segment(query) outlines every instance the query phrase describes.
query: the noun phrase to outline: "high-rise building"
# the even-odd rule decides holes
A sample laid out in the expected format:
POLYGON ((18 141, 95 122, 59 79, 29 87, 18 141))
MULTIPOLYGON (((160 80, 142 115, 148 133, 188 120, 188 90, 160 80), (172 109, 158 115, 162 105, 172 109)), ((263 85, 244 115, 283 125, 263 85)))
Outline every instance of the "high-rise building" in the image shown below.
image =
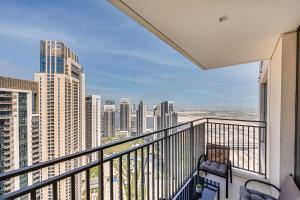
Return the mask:
POLYGON ((176 125, 178 121, 178 117, 176 112, 175 111, 174 106, 174 102, 170 101, 165 101, 161 103, 160 108, 160 125, 159 129, 163 129, 168 127, 176 125))
POLYGON ((144 101, 142 100, 141 100, 138 106, 138 109, 136 111, 136 122, 137 122, 136 124, 137 134, 140 134, 145 133, 146 129, 146 106, 144 101))
POLYGON ((105 105, 115 105, 115 101, 113 100, 105 100, 105 105))
MULTIPOLYGON (((80 151, 86 148, 85 139, 85 75, 82 67, 78 62, 78 55, 62 42, 45 40, 40 42, 40 72, 35 74, 35 79, 39 84, 40 123, 41 147, 41 160, 45 161, 80 151)), ((49 167, 42 170, 42 178, 47 179, 56 175, 72 169, 81 166, 86 162, 84 158, 76 159, 49 167)), ((58 198, 62 200, 71 198, 70 180, 62 180, 58 185, 58 198)), ((82 194, 81 186, 82 182, 81 177, 77 176, 75 182, 76 197, 80 198, 82 194)), ((42 199, 52 199, 52 187, 42 188, 42 199)))
POLYGON ((169 102, 167 101, 165 101, 161 103, 161 115, 160 113, 161 119, 161 129, 166 128, 169 126, 169 120, 170 122, 169 115, 169 102))
MULTIPOLYGON (((86 142, 86 149, 90 149, 101 145, 101 97, 97 95, 91 95, 86 97, 86 109, 85 107, 86 115, 85 117, 86 121, 86 134, 85 138, 86 142)), ((93 154, 91 158, 91 162, 92 161, 96 160, 96 155, 93 154)))
POLYGON ((129 134, 131 131, 131 110, 130 99, 126 98, 122 98, 120 102, 120 130, 123 131, 127 131, 129 134))
POLYGON ((134 133, 136 132, 136 121, 137 123, 136 117, 136 113, 132 113, 131 116, 131 132, 134 133))
POLYGON ((176 112, 171 112, 170 116, 171 114, 170 118, 171 116, 171 126, 174 126, 178 124, 178 113, 176 112))
POLYGON ((174 106, 174 102, 173 101, 169 101, 169 112, 175 112, 174 106))
POLYGON ((132 104, 131 108, 131 112, 134 113, 136 112, 136 109, 135 104, 132 104))
POLYGON ((136 116, 136 109, 135 104, 132 104, 131 109, 131 123, 130 128, 131 126, 131 131, 132 133, 136 133, 137 129, 136 131, 136 121, 137 123, 136 116))
MULTIPOLYGON (((0 173, 6 172, 12 170, 22 168, 40 162, 39 140, 39 124, 38 101, 38 82, 22 80, 4 77, 0 77, 0 173)), ((4 193, 11 192, 32 184, 40 180, 40 175, 39 170, 25 175, 22 175, 16 178, 12 178, 0 183, 0 196, 4 193)))
POLYGON ((108 101, 105 101, 104 109, 103 114, 103 136, 106 137, 110 137, 115 135, 115 108, 114 101, 106 100, 108 101))
POLYGON ((161 110, 160 105, 156 105, 158 106, 154 106, 153 115, 153 130, 155 131, 161 129, 161 110))

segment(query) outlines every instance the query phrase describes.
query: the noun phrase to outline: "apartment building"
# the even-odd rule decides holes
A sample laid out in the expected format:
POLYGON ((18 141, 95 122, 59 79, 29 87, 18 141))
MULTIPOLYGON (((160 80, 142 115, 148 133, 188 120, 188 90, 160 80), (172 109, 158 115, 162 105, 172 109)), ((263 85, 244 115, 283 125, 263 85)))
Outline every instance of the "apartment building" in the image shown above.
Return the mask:
POLYGON ((154 106, 153 113, 153 128, 154 132, 155 130, 159 130, 161 126, 161 111, 160 107, 161 109, 160 105, 156 105, 158 106, 154 106))
POLYGON ((103 136, 106 137, 110 137, 115 135, 115 113, 116 111, 115 106, 115 102, 110 100, 106 100, 105 102, 103 114, 103 136))
MULTIPOLYGON (((98 95, 90 95, 86 97, 86 109, 85 107, 86 114, 85 118, 86 122, 86 136, 85 134, 86 142, 86 149, 90 149, 101 145, 101 97, 98 95)), ((92 155, 92 161, 96 160, 96 155, 92 155)))
POLYGON ((128 98, 122 98, 120 102, 120 130, 123 131, 127 131, 129 134, 131 131, 131 108, 130 99, 128 98))
POLYGON ((153 120, 154 126, 153 124, 154 130, 156 130, 163 129, 168 127, 176 125, 178 122, 178 115, 175 111, 174 104, 174 102, 170 101, 164 101, 159 105, 154 107, 153 116, 153 120))
MULTIPOLYGON (((0 161, 0 173, 7 172, 16 169, 23 168, 30 165, 38 163, 40 161, 39 140, 39 124, 38 101, 38 83, 31 81, 17 79, 5 77, 0 77, 0 161)), ((31 173, 22 175, 0 183, 0 195, 5 193, 14 191, 39 181, 40 176, 39 171, 36 171, 31 173)))
POLYGON ((137 134, 140 134, 145 133, 146 129, 146 105, 144 101, 142 100, 141 100, 136 111, 136 126, 137 134))
MULTIPOLYGON (((35 81, 39 83, 40 126, 41 144, 41 160, 46 161, 66 155, 81 151, 86 148, 85 139, 85 88, 85 75, 83 72, 83 68, 79 63, 77 54, 68 47, 65 43, 56 41, 46 40, 40 42, 40 72, 35 74, 35 81)), ((61 173, 80 166, 84 164, 85 160, 80 158, 65 162, 58 165, 42 169, 42 180, 47 179, 61 173)), ((70 180, 63 180, 58 185, 58 193, 59 199, 71 199, 70 180)), ((42 199, 52 199, 52 187, 43 188, 41 195, 42 199)), ((78 199, 81 195, 81 184, 80 177, 76 177, 76 191, 78 199)))

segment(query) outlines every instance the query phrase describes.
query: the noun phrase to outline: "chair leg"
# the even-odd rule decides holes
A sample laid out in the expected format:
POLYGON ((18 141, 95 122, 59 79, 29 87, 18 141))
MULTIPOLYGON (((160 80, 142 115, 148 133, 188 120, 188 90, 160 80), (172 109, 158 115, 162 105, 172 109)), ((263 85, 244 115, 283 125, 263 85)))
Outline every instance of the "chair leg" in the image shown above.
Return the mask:
POLYGON ((226 178, 226 198, 228 198, 228 175, 226 178))

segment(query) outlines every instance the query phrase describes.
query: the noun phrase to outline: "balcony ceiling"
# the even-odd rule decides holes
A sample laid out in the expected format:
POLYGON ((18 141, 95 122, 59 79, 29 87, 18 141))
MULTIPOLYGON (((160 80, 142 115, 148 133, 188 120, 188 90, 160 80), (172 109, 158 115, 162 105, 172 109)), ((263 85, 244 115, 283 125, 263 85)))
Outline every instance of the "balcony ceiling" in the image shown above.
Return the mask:
POLYGON ((109 0, 116 6, 124 12, 189 59, 203 69, 213 68, 218 67, 244 63, 261 60, 270 59, 281 33, 295 31, 300 23, 300 0, 196 0, 109 0), (228 15, 228 20, 219 23, 219 18, 228 15))

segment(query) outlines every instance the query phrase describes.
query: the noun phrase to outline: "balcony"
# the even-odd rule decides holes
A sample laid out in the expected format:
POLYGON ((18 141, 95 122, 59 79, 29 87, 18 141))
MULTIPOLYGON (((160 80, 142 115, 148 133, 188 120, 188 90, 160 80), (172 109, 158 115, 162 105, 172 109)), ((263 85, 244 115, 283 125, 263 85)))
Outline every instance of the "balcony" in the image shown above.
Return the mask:
POLYGON ((1 104, 12 104, 12 101, 0 101, 1 104))
POLYGON ((11 111, 11 107, 9 106, 5 107, 0 107, 0 111, 11 111))
MULTIPOLYGON (((197 160, 206 150, 206 143, 229 146, 230 148, 229 156, 233 167, 233 183, 229 185, 229 199, 238 199, 239 186, 243 185, 247 178, 254 177, 263 179, 267 177, 266 152, 266 123, 262 121, 255 121, 209 118, 203 118, 147 134, 139 135, 91 149, 58 158, 24 168, 0 174, 0 182, 22 175, 50 167, 54 167, 81 158, 89 159, 93 153, 95 160, 84 165, 62 173, 14 192, 3 195, 0 199, 14 199, 30 193, 31 199, 35 199, 39 190, 46 188, 55 199, 60 199, 59 195, 67 195, 58 193, 58 185, 64 181, 70 185, 71 199, 172 199, 184 189, 184 184, 197 172, 197 160), (78 185, 82 185, 80 188, 82 192, 77 191, 78 185), (79 176, 81 180, 77 183, 79 176), (100 182, 100 194, 99 189, 100 182)), ((210 179, 219 182, 221 199, 225 199, 225 180, 212 175, 206 175, 210 179)), ((183 197, 181 199, 188 199, 183 197)))

